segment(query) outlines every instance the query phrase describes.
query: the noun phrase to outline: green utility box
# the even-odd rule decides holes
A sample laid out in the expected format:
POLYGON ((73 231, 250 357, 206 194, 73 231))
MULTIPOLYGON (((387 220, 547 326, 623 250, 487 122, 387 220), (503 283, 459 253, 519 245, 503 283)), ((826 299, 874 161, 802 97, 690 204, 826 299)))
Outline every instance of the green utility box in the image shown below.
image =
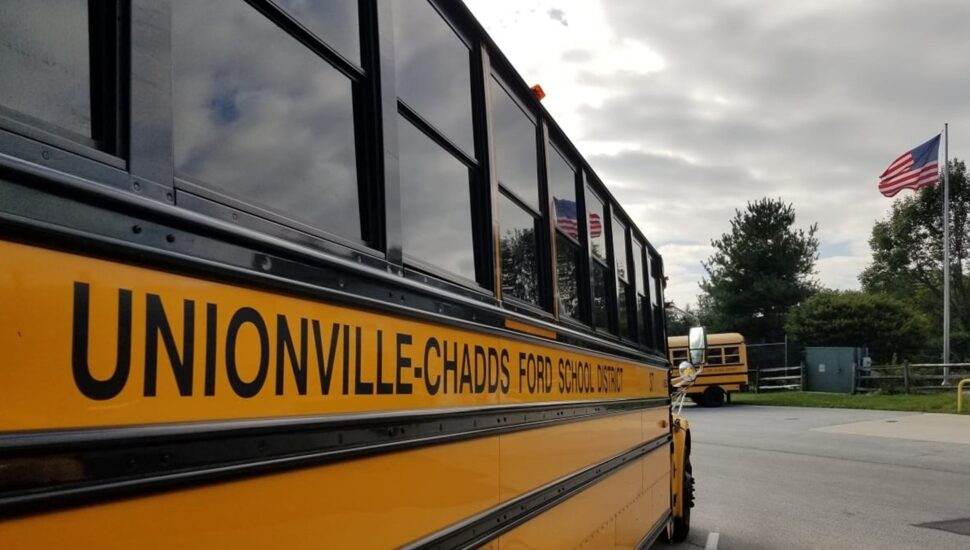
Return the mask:
POLYGON ((806 347, 805 380, 805 391, 812 391, 842 393, 853 393, 855 389, 855 381, 856 371, 861 364, 863 356, 863 348, 843 347, 806 347))

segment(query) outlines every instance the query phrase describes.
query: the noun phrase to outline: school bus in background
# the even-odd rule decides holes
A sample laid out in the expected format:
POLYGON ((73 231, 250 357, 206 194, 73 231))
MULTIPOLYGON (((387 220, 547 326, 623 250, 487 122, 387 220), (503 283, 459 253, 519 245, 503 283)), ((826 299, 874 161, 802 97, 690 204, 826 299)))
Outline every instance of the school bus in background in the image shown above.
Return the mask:
MULTIPOLYGON (((730 403, 730 397, 733 392, 747 391, 749 382, 748 377, 748 364, 744 336, 738 333, 712 333, 707 335, 708 348, 706 361, 703 372, 698 376, 696 382, 688 388, 687 395, 698 404, 709 406, 720 406, 727 399, 730 403)), ((668 340, 668 351, 673 370, 688 357, 687 336, 670 336, 668 340)))
POLYGON ((692 489, 688 422, 672 415, 664 322, 663 261, 462 2, 449 1, 7 0, 0 16, 0 350, 0 540, 4 548, 389 548, 644 548, 663 536, 682 540, 688 531, 692 489))

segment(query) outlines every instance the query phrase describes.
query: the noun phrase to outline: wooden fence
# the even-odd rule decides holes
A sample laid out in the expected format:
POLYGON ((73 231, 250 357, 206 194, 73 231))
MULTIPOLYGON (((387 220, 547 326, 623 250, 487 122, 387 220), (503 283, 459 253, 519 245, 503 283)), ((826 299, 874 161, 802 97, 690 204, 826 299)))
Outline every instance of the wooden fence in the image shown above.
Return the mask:
POLYGON ((922 363, 914 364, 904 363, 899 365, 874 365, 868 369, 857 369, 855 379, 855 388, 856 392, 887 391, 895 391, 905 393, 921 393, 939 391, 951 391, 955 389, 957 384, 961 378, 970 377, 970 363, 952 363, 948 365, 950 369, 949 378, 944 385, 943 364, 931 363, 922 363))
POLYGON ((753 387, 755 392, 787 390, 801 390, 804 382, 802 365, 797 366, 781 367, 777 367, 762 369, 758 369, 751 371, 754 379, 753 387))

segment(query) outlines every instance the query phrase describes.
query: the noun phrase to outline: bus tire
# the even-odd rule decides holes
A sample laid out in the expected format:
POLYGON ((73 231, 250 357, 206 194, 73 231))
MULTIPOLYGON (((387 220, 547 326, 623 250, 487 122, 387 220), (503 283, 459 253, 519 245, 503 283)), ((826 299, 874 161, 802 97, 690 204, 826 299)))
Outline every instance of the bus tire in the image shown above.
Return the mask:
POLYGON ((713 407, 719 407, 724 404, 725 396, 724 390, 718 386, 710 386, 704 390, 702 398, 704 406, 713 407))
POLYGON ((687 456, 683 470, 683 517, 673 517, 672 530, 669 537, 669 542, 682 542, 687 539, 690 529, 691 508, 694 506, 694 480, 692 474, 692 468, 689 456, 687 456))

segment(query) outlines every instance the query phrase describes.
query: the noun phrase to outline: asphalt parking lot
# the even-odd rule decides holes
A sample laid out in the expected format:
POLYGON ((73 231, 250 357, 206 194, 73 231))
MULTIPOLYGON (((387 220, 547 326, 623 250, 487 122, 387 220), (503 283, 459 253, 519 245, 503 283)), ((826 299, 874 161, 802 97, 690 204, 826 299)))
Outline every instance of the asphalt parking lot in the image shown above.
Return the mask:
POLYGON ((965 550, 970 547, 970 417, 895 412, 776 407, 730 406, 719 409, 684 408, 693 432, 692 462, 697 488, 691 535, 686 543, 658 548, 739 550, 856 549, 916 549, 965 550))

